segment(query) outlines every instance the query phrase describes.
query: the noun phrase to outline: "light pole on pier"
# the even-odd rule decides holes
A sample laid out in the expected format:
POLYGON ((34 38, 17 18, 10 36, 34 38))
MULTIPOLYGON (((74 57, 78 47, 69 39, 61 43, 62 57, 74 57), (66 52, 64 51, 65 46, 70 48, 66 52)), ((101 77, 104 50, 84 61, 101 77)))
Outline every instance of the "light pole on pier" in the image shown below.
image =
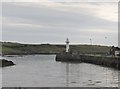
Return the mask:
POLYGON ((90 37, 90 45, 92 45, 92 39, 90 37))
POLYGON ((106 44, 104 45, 108 45, 107 44, 106 40, 107 42, 107 37, 105 37, 105 42, 106 44))

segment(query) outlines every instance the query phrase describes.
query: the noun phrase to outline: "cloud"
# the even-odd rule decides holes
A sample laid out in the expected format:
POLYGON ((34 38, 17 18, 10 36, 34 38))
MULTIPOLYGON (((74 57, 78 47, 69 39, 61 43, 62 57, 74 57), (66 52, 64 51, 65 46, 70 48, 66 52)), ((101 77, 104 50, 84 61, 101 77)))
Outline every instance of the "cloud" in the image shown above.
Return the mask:
MULTIPOLYGON (((95 27, 99 25, 101 27, 111 27, 113 24, 114 26, 117 22, 108 21, 104 19, 99 18, 95 16, 88 13, 75 13, 74 11, 70 12, 68 12, 60 11, 42 7, 36 8, 34 7, 30 8, 32 7, 27 8, 29 7, 26 8, 22 6, 20 6, 8 4, 5 3, 3 6, 4 9, 3 14, 4 17, 12 17, 12 20, 20 18, 19 19, 20 22, 20 19, 28 20, 30 22, 35 22, 50 25, 60 25, 61 27, 61 25, 65 26, 63 25, 70 26, 81 26, 79 25, 83 26, 87 24, 87 27, 95 27), (105 26, 108 24, 111 26, 105 26), (31 12, 32 10, 32 14, 31 12), (12 12, 14 13, 11 13, 12 12), (26 12, 28 13, 25 13, 26 12)), ((80 12, 79 9, 78 11, 80 12)))
POLYGON ((31 1, 33 0, 29 1, 34 3, 28 3, 22 2, 22 1, 18 3, 18 2, 11 3, 14 5, 16 4, 18 6, 20 5, 25 7, 29 6, 27 7, 31 7, 42 8, 40 7, 49 8, 55 10, 67 11, 77 13, 82 13, 79 11, 83 11, 81 12, 85 14, 88 13, 89 15, 93 15, 94 13, 94 16, 107 20, 114 21, 116 21, 117 23, 118 19, 118 15, 117 17, 118 13, 117 15, 118 11, 118 2, 94 2, 95 3, 91 2, 78 2, 77 0, 77 2, 70 0, 72 1, 66 0, 60 2, 56 1, 55 3, 55 0, 40 0, 42 1, 37 0, 33 1, 35 2, 31 1))
POLYGON ((103 0, 105 1, 101 0, 103 1, 97 0, 0 0, 3 2, 119 2, 119 0, 103 0))
MULTIPOLYGON (((44 3, 46 2, 34 3, 18 3, 14 2, 16 3, 3 3, 3 34, 4 40, 18 41, 23 42, 33 43, 42 42, 61 43, 65 41, 62 40, 68 37, 75 43, 76 42, 86 43, 90 41, 87 40, 92 37, 96 39, 103 40, 104 36, 108 36, 109 40, 109 42, 114 42, 110 44, 116 44, 117 42, 117 19, 117 3, 64 3, 52 2, 44 3)), ((96 43, 100 43, 101 42, 96 40, 95 44, 96 43)))
MULTIPOLYGON (((38 28, 42 28, 42 26, 41 25, 31 24, 27 24, 23 23, 25 24, 21 23, 5 23, 5 26, 16 27, 25 27, 29 28, 27 27, 38 28)), ((4 24, 3 23, 3 25, 4 25, 4 24)))

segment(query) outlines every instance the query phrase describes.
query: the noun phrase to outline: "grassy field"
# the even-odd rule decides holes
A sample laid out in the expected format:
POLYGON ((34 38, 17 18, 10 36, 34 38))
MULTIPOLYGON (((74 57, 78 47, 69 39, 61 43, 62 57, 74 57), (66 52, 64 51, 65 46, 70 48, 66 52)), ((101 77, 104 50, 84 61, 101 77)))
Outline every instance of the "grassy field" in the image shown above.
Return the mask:
MULTIPOLYGON (((18 43, 4 42, 0 42, 0 45, 2 45, 2 49, 0 48, 1 51, 3 55, 7 54, 11 55, 9 54, 54 54, 58 53, 65 52, 65 45, 48 44, 22 44, 18 43)), ((77 53, 87 54, 85 53, 90 54, 105 54, 109 52, 110 48, 111 47, 106 46, 94 45, 90 46, 92 45, 70 45, 70 52, 77 53)))

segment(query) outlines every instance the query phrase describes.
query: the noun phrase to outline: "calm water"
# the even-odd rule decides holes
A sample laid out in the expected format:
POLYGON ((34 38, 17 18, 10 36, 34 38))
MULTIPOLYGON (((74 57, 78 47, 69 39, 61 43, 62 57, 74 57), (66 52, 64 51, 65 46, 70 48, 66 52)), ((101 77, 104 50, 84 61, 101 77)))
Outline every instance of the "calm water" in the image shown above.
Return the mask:
POLYGON ((2 85, 4 87, 105 87, 107 86, 112 87, 118 87, 118 70, 115 70, 111 68, 107 68, 95 65, 83 63, 66 63, 56 62, 55 59, 55 55, 26 55, 28 56, 18 57, 5 57, 10 60, 11 60, 16 64, 15 66, 7 67, 3 68, 2 71, 3 76, 2 85))

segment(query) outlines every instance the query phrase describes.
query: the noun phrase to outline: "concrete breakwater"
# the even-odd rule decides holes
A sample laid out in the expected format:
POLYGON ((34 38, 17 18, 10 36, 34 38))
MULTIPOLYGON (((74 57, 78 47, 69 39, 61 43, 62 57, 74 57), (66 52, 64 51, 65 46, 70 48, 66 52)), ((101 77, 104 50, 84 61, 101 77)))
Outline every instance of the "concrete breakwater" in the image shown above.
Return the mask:
POLYGON ((120 57, 116 57, 106 56, 90 55, 75 54, 68 54, 64 53, 66 54, 57 54, 56 57, 56 61, 58 61, 65 62, 63 61, 72 62, 79 62, 77 63, 82 62, 89 63, 103 66, 110 67, 117 69, 120 69, 120 57))
POLYGON ((76 55, 68 54, 57 54, 56 57, 56 61, 61 61, 65 62, 63 61, 72 62, 81 62, 81 58, 80 55, 76 55))

